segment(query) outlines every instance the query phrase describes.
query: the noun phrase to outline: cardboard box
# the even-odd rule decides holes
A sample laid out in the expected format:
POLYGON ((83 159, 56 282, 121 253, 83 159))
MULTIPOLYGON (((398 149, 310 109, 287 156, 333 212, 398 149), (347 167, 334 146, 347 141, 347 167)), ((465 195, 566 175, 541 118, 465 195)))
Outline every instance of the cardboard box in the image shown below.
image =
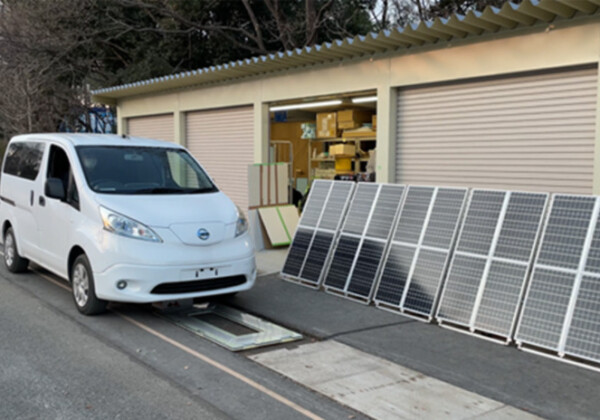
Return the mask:
POLYGON ((341 144, 331 145, 329 148, 329 155, 332 156, 351 156, 353 157, 355 155, 356 151, 355 145, 353 143, 351 144, 341 144))
POLYGON ((377 116, 375 113, 372 117, 372 127, 373 131, 376 131, 377 125, 377 116))
POLYGON ((345 130, 343 133, 343 138, 345 139, 363 138, 375 138, 376 136, 376 132, 369 128, 365 127, 360 127, 362 128, 351 130, 345 130))
POLYGON ((361 110, 352 109, 339 111, 337 113, 338 129, 352 129, 356 128, 361 127, 363 123, 371 122, 372 116, 372 112, 367 110, 361 110))
POLYGON ((335 112, 330 112, 328 113, 317 113, 316 116, 317 133, 317 138, 334 138, 338 136, 337 113, 335 112))

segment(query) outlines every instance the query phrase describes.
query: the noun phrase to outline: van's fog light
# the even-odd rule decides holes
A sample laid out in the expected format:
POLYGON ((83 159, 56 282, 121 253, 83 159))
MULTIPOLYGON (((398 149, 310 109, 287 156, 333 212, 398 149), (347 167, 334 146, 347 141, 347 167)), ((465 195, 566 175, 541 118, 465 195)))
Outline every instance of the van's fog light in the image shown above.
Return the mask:
POLYGON ((127 282, 123 280, 121 280, 117 282, 117 288, 120 290, 122 290, 126 288, 127 286, 127 282))

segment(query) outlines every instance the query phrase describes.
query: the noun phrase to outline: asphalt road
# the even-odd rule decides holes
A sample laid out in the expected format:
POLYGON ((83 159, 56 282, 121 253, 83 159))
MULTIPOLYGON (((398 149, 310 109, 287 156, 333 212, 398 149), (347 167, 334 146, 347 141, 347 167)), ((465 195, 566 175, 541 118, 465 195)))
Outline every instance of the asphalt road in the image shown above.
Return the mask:
MULTIPOLYGON (((149 306, 112 304, 109 313, 96 317, 83 317, 75 310, 67 283, 47 273, 10 274, 0 262, 0 418, 40 418, 49 419, 110 418, 145 419, 164 418, 307 419, 361 419, 362 415, 341 405, 249 360, 247 356, 256 352, 232 353, 154 315, 149 306)), ((255 288, 230 299, 227 303, 305 334, 318 340, 334 340, 480 395, 549 419, 596 419, 600 410, 600 401, 597 397, 600 373, 519 351, 513 347, 500 345, 350 301, 283 281, 275 275, 260 278, 255 288)))
POLYGON ((286 419, 327 418, 332 419, 363 418, 358 413, 341 406, 247 359, 244 355, 229 352, 153 315, 149 306, 129 305, 111 305, 111 312, 99 317, 85 317, 78 314, 72 302, 66 283, 46 273, 41 276, 32 272, 20 275, 9 274, 2 265, 0 271, 0 418, 21 419, 27 418, 64 419, 94 418, 153 419, 173 418, 182 419, 286 419))
POLYGON ((600 388, 600 372, 517 350, 514 346, 506 346, 379 309, 281 280, 277 275, 263 277, 252 290, 237 295, 227 303, 267 319, 276 320, 279 324, 322 340, 334 340, 464 389, 548 419, 600 419, 600 400, 597 393, 600 388))

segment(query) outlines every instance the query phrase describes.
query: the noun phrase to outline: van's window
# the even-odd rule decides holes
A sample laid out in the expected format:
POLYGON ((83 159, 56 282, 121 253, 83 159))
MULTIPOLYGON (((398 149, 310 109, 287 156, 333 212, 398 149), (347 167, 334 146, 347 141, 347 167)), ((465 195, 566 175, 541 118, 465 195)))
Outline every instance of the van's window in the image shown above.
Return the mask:
POLYGON ((79 198, 75 181, 73 176, 70 162, 66 153, 62 148, 52 145, 49 154, 48 163, 47 178, 57 178, 61 180, 66 192, 66 201, 76 208, 79 208, 79 198))
POLYGON ((219 191, 208 176, 191 156, 185 150, 172 148, 136 147, 124 146, 79 146, 77 150, 87 181, 91 189, 101 193, 124 194, 190 194, 212 192, 219 191))
POLYGON ((9 145, 6 156, 3 172, 12 175, 31 180, 35 180, 38 174, 44 151, 44 143, 36 142, 14 142, 9 145))

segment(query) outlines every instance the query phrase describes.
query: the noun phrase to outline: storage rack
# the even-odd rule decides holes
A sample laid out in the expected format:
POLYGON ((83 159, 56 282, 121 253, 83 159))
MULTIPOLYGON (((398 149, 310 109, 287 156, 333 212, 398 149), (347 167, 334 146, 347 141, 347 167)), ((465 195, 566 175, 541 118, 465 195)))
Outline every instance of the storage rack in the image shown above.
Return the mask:
POLYGON ((312 139, 309 141, 308 154, 308 162, 311 181, 316 179, 313 174, 313 169, 312 162, 335 162, 335 157, 331 156, 320 158, 314 158, 312 157, 315 144, 344 143, 354 143, 355 147, 355 151, 354 156, 351 157, 353 162, 354 173, 360 172, 360 162, 367 162, 370 157, 357 157, 361 148, 361 142, 376 141, 376 136, 366 136, 364 137, 350 137, 322 138, 312 139))

